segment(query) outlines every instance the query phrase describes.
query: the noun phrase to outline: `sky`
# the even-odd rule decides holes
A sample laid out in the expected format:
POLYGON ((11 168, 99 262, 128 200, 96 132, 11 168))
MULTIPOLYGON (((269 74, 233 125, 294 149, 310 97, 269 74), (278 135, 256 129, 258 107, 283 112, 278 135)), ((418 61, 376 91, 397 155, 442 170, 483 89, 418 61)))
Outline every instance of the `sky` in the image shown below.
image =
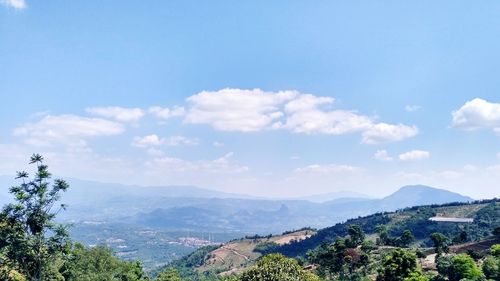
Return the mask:
POLYGON ((0 0, 0 174, 9 175, 26 168, 29 156, 35 152, 42 153, 54 175, 106 182, 146 185, 193 185, 230 192, 272 197, 291 197, 347 190, 379 197, 393 192, 403 185, 424 184, 447 189, 477 198, 499 196, 500 161, 500 2, 496 0, 474 1, 202 1, 72 1, 0 0))

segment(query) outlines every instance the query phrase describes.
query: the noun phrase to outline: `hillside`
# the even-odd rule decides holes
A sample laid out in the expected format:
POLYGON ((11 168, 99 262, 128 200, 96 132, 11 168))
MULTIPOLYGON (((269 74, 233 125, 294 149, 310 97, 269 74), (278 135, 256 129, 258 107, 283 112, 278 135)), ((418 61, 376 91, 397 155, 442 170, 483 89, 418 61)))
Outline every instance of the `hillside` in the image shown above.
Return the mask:
MULTIPOLYGON (((473 241, 480 240, 491 234, 493 229, 500 226, 500 200, 496 200, 478 201, 470 203, 454 203, 442 205, 432 205, 407 208, 393 212, 379 213, 364 217, 349 220, 315 232, 294 232, 277 236, 235 240, 217 247, 213 247, 208 251, 204 248, 174 263, 173 266, 186 270, 186 261, 191 260, 189 267, 199 273, 220 273, 225 274, 233 272, 238 272, 252 264, 264 253, 281 253, 291 257, 305 256, 306 252, 316 249, 325 242, 333 242, 338 238, 347 237, 347 226, 354 224, 359 225, 367 235, 368 239, 375 242, 377 236, 376 229, 378 225, 386 225, 390 237, 398 237, 406 230, 412 231, 416 239, 412 244, 416 247, 428 248, 431 244, 429 239, 430 233, 439 232, 451 238, 459 237, 461 232, 466 231, 467 235, 466 241, 459 241, 465 244, 468 240, 470 245, 474 245, 473 241), (474 222, 470 224, 442 223, 429 221, 429 218, 434 216, 443 216, 473 218, 474 222), (290 235, 302 235, 300 239, 285 240, 290 235), (277 241, 285 241, 289 243, 281 243, 277 241), (195 256, 197 262, 192 262, 195 256)), ((378 250, 381 254, 388 251, 382 248, 378 250)), ((458 251, 459 247, 453 250, 458 251)))
POLYGON ((308 238, 315 234, 314 230, 307 229, 305 230, 297 231, 280 235, 264 237, 258 236, 245 238, 228 242, 208 254, 208 259, 199 267, 195 269, 199 272, 214 271, 225 275, 239 272, 250 265, 264 254, 272 247, 288 244, 293 241, 300 241, 308 238))

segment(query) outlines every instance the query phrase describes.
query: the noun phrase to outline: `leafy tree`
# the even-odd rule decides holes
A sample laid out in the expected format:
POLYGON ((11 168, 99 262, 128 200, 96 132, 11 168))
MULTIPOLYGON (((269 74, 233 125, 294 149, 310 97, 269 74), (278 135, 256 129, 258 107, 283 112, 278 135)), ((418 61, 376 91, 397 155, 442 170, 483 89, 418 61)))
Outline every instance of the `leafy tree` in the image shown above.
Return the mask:
POLYGON ((377 281, 402 281, 409 277, 417 268, 417 264, 416 255, 412 252, 408 250, 402 249, 396 249, 391 253, 385 257, 382 263, 382 267, 379 271, 379 275, 377 277, 377 281))
POLYGON ((399 239, 400 243, 398 244, 403 247, 408 247, 411 243, 415 241, 415 238, 413 234, 410 230, 405 230, 402 234, 399 239))
POLYGON ((448 249, 449 240, 445 235, 436 232, 431 234, 430 238, 432 241, 434 245, 435 251, 436 252, 438 256, 445 252, 448 252, 449 247, 448 249))
POLYGON ((176 269, 170 268, 160 273, 155 279, 155 281, 182 281, 180 274, 176 269))
MULTIPOLYGON (((63 266, 61 271, 63 272, 64 280, 69 281, 93 281, 97 280, 116 281, 140 281, 147 280, 147 277, 143 271, 141 264, 137 262, 129 262, 123 261, 115 257, 109 248, 102 246, 91 248, 86 248, 80 244, 76 244, 71 252, 69 259, 63 266)), ((162 280, 177 280, 175 279, 159 279, 162 280)))
POLYGON ((38 154, 33 154, 29 163, 36 165, 36 174, 32 180, 28 180, 28 172, 18 172, 16 178, 23 182, 19 185, 10 188, 10 192, 14 197, 15 203, 6 205, 0 214, 0 251, 5 257, 3 262, 7 267, 15 269, 27 279, 36 281, 45 280, 55 280, 51 274, 54 270, 54 263, 62 256, 66 255, 69 248, 69 239, 65 226, 54 222, 55 215, 66 206, 56 204, 62 193, 67 190, 69 186, 64 180, 56 179, 52 184, 49 182, 51 175, 43 161, 43 157, 38 154))
POLYGON ((319 265, 318 270, 321 276, 325 277, 326 276, 333 277, 338 275, 342 276, 346 273, 344 272, 346 263, 350 261, 350 259, 346 257, 346 253, 347 247, 344 239, 338 239, 335 243, 329 244, 322 244, 310 257, 311 262, 319 265))
POLYGON ((466 254, 459 254, 452 257, 450 266, 447 272, 447 276, 450 281, 459 281, 463 279, 472 281, 476 280, 480 280, 484 278, 483 274, 474 261, 471 257, 466 254))
POLYGON ((389 239, 388 229, 386 225, 377 225, 376 230, 379 236, 379 237, 377 240, 377 244, 380 245, 387 245, 390 238, 389 239))
POLYGON ((259 260, 255 266, 242 273, 238 280, 242 281, 315 281, 320 281, 320 278, 312 273, 303 270, 294 259, 290 259, 280 254, 270 254, 259 260))
POLYGON ((497 244, 492 246, 490 250, 491 256, 486 257, 483 262, 482 268, 486 278, 493 280, 500 280, 500 244, 497 244))
POLYGON ((497 244, 493 245, 490 249, 490 254, 495 257, 500 258, 500 244, 497 244))
POLYGON ((356 247, 362 244, 365 238, 365 234, 360 226, 356 224, 352 224, 348 226, 348 230, 349 238, 347 241, 347 245, 350 247, 356 247))
POLYGON ((486 278, 493 280, 500 280, 500 260, 497 258, 490 256, 483 261, 482 269, 484 274, 486 278))

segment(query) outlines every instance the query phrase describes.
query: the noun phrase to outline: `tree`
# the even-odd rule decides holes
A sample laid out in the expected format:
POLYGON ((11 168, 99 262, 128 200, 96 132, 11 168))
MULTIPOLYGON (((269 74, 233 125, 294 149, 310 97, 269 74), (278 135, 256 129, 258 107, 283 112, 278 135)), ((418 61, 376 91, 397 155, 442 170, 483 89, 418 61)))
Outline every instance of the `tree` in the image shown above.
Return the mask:
POLYGON ((350 247, 356 247, 360 245, 361 245, 365 238, 365 234, 360 226, 356 224, 352 224, 348 226, 348 230, 349 238, 347 241, 347 245, 350 247))
POLYGON ((410 230, 405 230, 402 234, 399 239, 400 245, 400 246, 404 247, 408 247, 414 240, 415 242, 415 238, 413 234, 410 230))
POLYGON ((476 280, 480 280, 484 277, 483 274, 474 261, 471 257, 466 254, 459 254, 452 257, 450 266, 448 270, 448 279, 451 281, 459 281, 463 279, 472 281, 476 280))
POLYGON ((181 277, 179 273, 176 269, 170 268, 160 273, 155 279, 155 281, 182 281, 181 277))
POLYGON ((385 257, 382 263, 382 267, 379 271, 379 275, 377 277, 377 281, 402 281, 406 278, 410 277, 410 274, 414 272, 417 268, 417 262, 416 255, 412 252, 408 250, 402 249, 395 249, 392 253, 385 257))
POLYGON ((344 239, 339 239, 331 244, 322 244, 318 249, 314 251, 310 258, 311 262, 319 265, 318 271, 321 277, 326 277, 324 276, 333 277, 339 275, 341 276, 345 274, 345 266, 349 259, 346 259, 346 253, 347 247, 344 239))
MULTIPOLYGON (((143 281, 147 280, 146 276, 140 263, 123 261, 114 256, 109 248, 103 246, 99 246, 92 248, 86 248, 80 244, 76 244, 73 248, 67 262, 63 265, 61 270, 65 281, 93 281, 97 280, 116 281, 143 281)), ((163 281, 166 280, 178 281, 175 279, 159 279, 163 281)))
POLYGON ((434 245, 435 251, 438 257, 439 256, 444 252, 448 252, 448 248, 449 240, 446 236, 440 233, 439 233, 436 232, 431 234, 430 238, 432 241, 434 245))
POLYGON ((65 205, 57 205, 57 201, 60 199, 61 193, 67 190, 69 186, 64 180, 58 179, 54 180, 52 184, 49 182, 51 175, 43 161, 43 157, 38 154, 33 154, 29 163, 36 165, 36 174, 32 180, 28 180, 28 172, 17 172, 17 179, 22 180, 21 184, 10 188, 10 192, 14 197, 15 203, 6 205, 0 214, 0 251, 5 256, 4 263, 9 267, 17 270, 29 280, 35 281, 55 279, 48 274, 53 270, 53 264, 62 256, 66 255, 69 248, 69 239, 65 226, 54 222, 54 218, 59 211, 65 209, 65 205))
POLYGON ((482 266, 483 272, 486 278, 493 280, 500 280, 500 244, 496 244, 491 247, 490 252, 491 255, 485 258, 482 266))
POLYGON ((497 244, 493 245, 490 249, 490 254, 495 257, 500 258, 500 244, 497 244))
POLYGON ((496 280, 500 280, 500 259, 492 256, 486 257, 483 262, 482 269, 484 274, 487 279, 496 280))
POLYGON ((242 273, 239 279, 241 281, 277 281, 275 280, 284 281, 320 281, 320 278, 312 273, 303 270, 298 264, 296 260, 288 258, 280 254, 270 254, 259 260, 255 266, 242 273))
POLYGON ((379 236, 379 237, 377 240, 377 244, 380 245, 387 245, 390 239, 387 226, 381 224, 376 226, 376 230, 379 236))

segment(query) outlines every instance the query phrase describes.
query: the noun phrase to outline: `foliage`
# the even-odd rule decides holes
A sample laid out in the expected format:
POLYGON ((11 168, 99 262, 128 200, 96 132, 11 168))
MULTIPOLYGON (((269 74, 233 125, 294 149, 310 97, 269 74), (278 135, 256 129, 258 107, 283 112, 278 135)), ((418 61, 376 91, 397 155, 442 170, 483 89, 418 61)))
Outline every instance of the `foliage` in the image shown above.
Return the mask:
POLYGON ((493 280, 500 280, 500 244, 496 244, 491 247, 490 252, 491 255, 485 258, 483 262, 482 269, 484 274, 486 278, 493 280))
POLYGON ((490 250, 491 255, 495 257, 500 258, 500 244, 496 244, 492 246, 490 250))
POLYGON ((181 277, 178 271, 172 268, 170 268, 160 273, 155 279, 155 281, 182 281, 181 277))
POLYGON ((429 278, 422 273, 422 271, 418 270, 411 272, 408 277, 404 278, 404 281, 429 281, 429 278))
POLYGON ((435 251, 439 257, 442 253, 448 252, 449 248, 448 249, 449 240, 445 235, 436 232, 436 233, 431 234, 430 238, 434 245, 435 251))
POLYGON ((377 277, 377 281, 402 281, 410 277, 412 273, 416 271, 417 265, 416 255, 412 252, 408 250, 402 249, 396 249, 391 253, 385 257, 382 263, 382 267, 379 271, 379 275, 377 277))
POLYGON ((18 172, 16 178, 21 180, 22 184, 10 188, 10 192, 14 197, 15 203, 6 205, 0 214, 0 252, 4 258, 0 261, 9 268, 15 269, 29 280, 54 280, 52 273, 56 262, 67 255, 69 247, 69 240, 65 226, 55 223, 54 218, 59 211, 66 207, 63 205, 56 205, 62 193, 67 190, 69 186, 65 181, 57 179, 51 184, 49 180, 51 176, 47 166, 43 162, 43 157, 38 154, 32 154, 29 164, 35 164, 37 172, 32 180, 28 180, 28 172, 18 172))
POLYGON ((365 234, 361 227, 357 224, 352 224, 348 226, 348 230, 349 238, 345 241, 349 248, 350 247, 356 247, 360 245, 361 245, 365 238, 365 234))
POLYGON ((440 257, 437 265, 438 271, 442 276, 446 276, 449 281, 459 281, 463 279, 470 280, 480 280, 484 277, 482 271, 478 267, 474 260, 470 256, 466 254, 459 254, 454 256, 440 257))
POLYGON ((266 255, 271 253, 275 251, 278 247, 279 246, 277 243, 273 242, 262 242, 255 247, 254 251, 263 254, 261 255, 266 255))
POLYGON ((270 254, 259 260, 255 266, 242 273, 237 280, 242 281, 274 281, 278 280, 283 281, 320 281, 320 278, 312 273, 303 270, 299 265, 296 260, 287 258, 280 254, 270 254))
POLYGON ((493 233, 495 229, 500 227, 500 203, 499 199, 492 199, 490 200, 483 200, 467 203, 450 203, 438 205, 420 206, 407 208, 394 212, 377 213, 372 215, 351 219, 343 223, 339 223, 333 226, 322 229, 310 238, 277 247, 276 251, 290 257, 305 256, 307 252, 316 249, 323 243, 331 243, 340 238, 348 235, 346 226, 354 224, 358 224, 366 234, 379 234, 378 245, 384 245, 401 247, 405 247, 412 243, 404 239, 408 237, 404 234, 406 230, 410 231, 415 239, 427 247, 433 244, 429 237, 433 233, 440 233, 447 237, 456 237, 455 242, 461 244, 463 240, 470 241, 480 240, 489 236, 493 233), (474 218, 474 222, 464 227, 464 224, 442 223, 429 221, 429 218, 435 216, 439 210, 450 208, 459 211, 475 205, 483 205, 478 210, 474 210, 470 216, 474 218))
POLYGON ((142 268, 141 264, 138 262, 129 262, 123 261, 114 256, 110 249, 103 246, 99 246, 91 248, 86 248, 80 244, 76 244, 72 250, 68 260, 62 267, 61 271, 66 281, 92 281, 96 280, 117 281, 138 281, 147 280, 147 277, 142 268))

